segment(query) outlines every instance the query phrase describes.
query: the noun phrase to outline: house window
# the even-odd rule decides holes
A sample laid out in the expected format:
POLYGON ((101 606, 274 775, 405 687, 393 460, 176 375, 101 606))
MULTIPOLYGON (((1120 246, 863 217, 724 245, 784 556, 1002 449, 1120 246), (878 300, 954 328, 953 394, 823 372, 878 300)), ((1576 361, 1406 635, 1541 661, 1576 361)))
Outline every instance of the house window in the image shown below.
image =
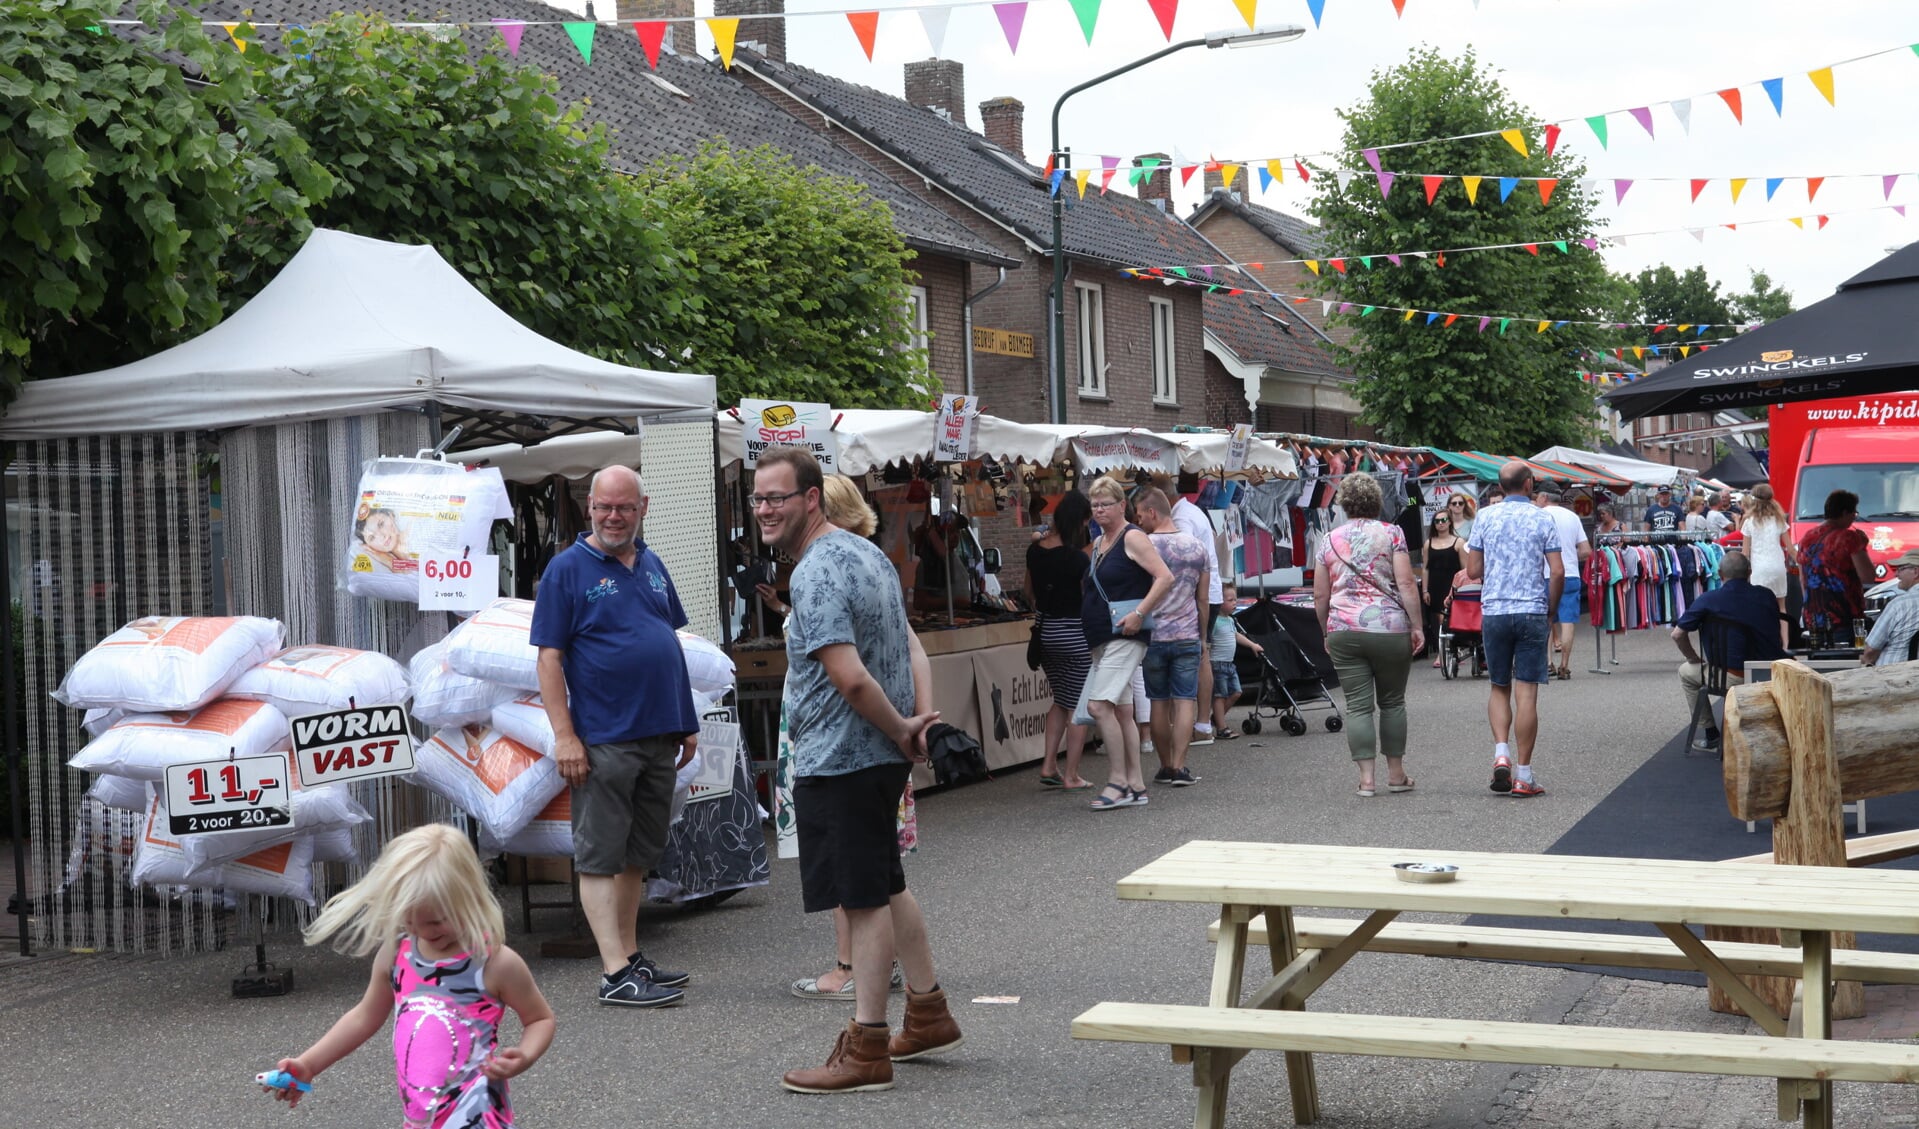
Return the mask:
POLYGON ((1151 316, 1151 338, 1153 369, 1153 397, 1156 404, 1177 404, 1177 388, 1174 347, 1174 306, 1170 299, 1152 297, 1149 301, 1151 316))
POLYGON ((1105 396, 1107 392, 1105 378, 1103 296, 1101 287, 1095 284, 1076 283, 1079 374, 1079 390, 1082 395, 1105 396))
POLYGON ((909 288, 908 317, 910 328, 909 346, 923 351, 929 348, 928 312, 928 296, 925 287, 916 286, 909 288))

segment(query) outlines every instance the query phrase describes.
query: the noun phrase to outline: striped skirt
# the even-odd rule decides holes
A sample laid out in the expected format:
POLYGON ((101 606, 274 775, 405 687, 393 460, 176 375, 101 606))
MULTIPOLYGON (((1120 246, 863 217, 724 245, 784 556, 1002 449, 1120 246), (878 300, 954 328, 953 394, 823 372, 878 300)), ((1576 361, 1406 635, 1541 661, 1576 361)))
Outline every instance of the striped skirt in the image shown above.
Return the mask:
POLYGON ((1078 618, 1043 617, 1041 623, 1042 668, 1048 679, 1054 704, 1071 711, 1079 700, 1090 668, 1090 656, 1082 626, 1078 618))

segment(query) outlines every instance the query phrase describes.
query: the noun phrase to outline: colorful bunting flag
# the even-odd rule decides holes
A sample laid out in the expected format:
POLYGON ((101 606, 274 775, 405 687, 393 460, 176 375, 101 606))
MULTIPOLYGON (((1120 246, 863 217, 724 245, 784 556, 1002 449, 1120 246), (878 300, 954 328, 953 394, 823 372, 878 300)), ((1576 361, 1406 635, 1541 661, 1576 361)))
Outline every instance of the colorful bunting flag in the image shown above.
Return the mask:
POLYGON ((715 42, 716 50, 722 61, 724 68, 729 69, 735 48, 735 42, 740 19, 736 17, 714 17, 705 21, 715 42))
POLYGON ((1787 221, 1803 231, 1803 217, 1790 217, 1787 221))
POLYGON ((1469 199, 1469 204, 1476 205, 1476 195, 1483 178, 1479 176, 1463 176, 1461 180, 1469 199))
POLYGON ((1115 174, 1120 158, 1113 156, 1103 156, 1101 159, 1102 165, 1101 184, 1100 189, 1102 194, 1106 193, 1115 174))
POLYGON ((1709 183, 1708 179, 1695 178, 1690 181, 1691 187, 1691 200, 1695 203, 1703 190, 1709 183))
POLYGON ((1529 158, 1530 156, 1525 135, 1522 130, 1515 128, 1501 131, 1500 136, 1504 139, 1524 158, 1529 158))
POLYGON ((1776 115, 1783 117, 1783 77, 1761 80, 1761 84, 1774 106, 1776 115))
POLYGON ((1778 177, 1766 178, 1766 195, 1768 202, 1772 199, 1777 189, 1783 182, 1784 178, 1778 177))
POLYGON ((633 27, 650 67, 657 70, 658 61, 669 24, 662 20, 635 21, 633 27))
POLYGON ((1682 128, 1682 132, 1689 134, 1690 128, 1691 98, 1683 98, 1674 100, 1670 103, 1671 109, 1682 128))
POLYGON ((1240 166, 1233 163, 1227 163, 1220 166, 1220 170, 1223 187, 1230 190, 1240 166))
POLYGON ((1448 313, 1445 317, 1443 327, 1450 328, 1460 315, 1448 313))
POLYGON ((1807 182, 1808 197, 1809 203, 1815 197, 1825 178, 1823 177, 1808 177, 1807 182))
POLYGON ((1320 264, 1318 260, 1309 259, 1304 261, 1304 265, 1317 277, 1321 274, 1320 264))
POLYGON ((1627 192, 1635 182, 1631 179, 1619 179, 1615 178, 1614 183, 1616 198, 1616 204, 1621 204, 1627 192))
POLYGON ((1026 0, 1015 0, 1015 2, 994 4, 994 10, 1009 45, 1010 52, 1016 55, 1027 9, 1026 0))
POLYGON ((1074 176, 1079 197, 1083 199, 1086 191, 1091 169, 1081 169, 1075 171, 1074 176))
POLYGON ((1441 176, 1426 175, 1422 178, 1426 199, 1430 206, 1433 202, 1436 194, 1445 178, 1441 176))
POLYGON ((1370 256, 1360 256, 1360 261, 1364 269, 1368 270, 1372 270, 1372 260, 1370 256))
POLYGON ((1902 174, 1889 174, 1882 177, 1884 197, 1889 201, 1891 193, 1897 182, 1902 174))
POLYGON ((587 65, 591 66, 592 52, 597 26, 596 21, 568 21, 563 23, 564 30, 579 52, 587 65))
POLYGON ((1836 106, 1833 70, 1831 65, 1808 72, 1808 77, 1817 90, 1828 102, 1832 106, 1836 106))
POLYGON ((1152 9, 1164 34, 1167 41, 1171 41, 1178 5, 1178 0, 1148 0, 1149 5, 1152 9))
POLYGON ((1377 175, 1382 171, 1382 165, 1376 149, 1369 148, 1362 151, 1362 156, 1377 175))
POLYGON ((1628 110, 1629 114, 1643 127, 1650 137, 1655 136, 1654 125, 1650 107, 1638 107, 1628 110))
POLYGON ((846 13, 846 18, 851 26, 858 41, 869 61, 873 61, 877 27, 879 15, 878 10, 846 13))
POLYGON ((1306 0, 1308 7, 1316 28, 1320 28, 1326 0, 1306 0))
POLYGON ((1266 162, 1265 170, 1273 181, 1284 183, 1284 166, 1282 161, 1278 159, 1270 159, 1266 162))
POLYGON ((1155 157, 1140 157, 1137 172, 1139 178, 1137 183, 1150 184, 1153 176, 1162 162, 1161 158, 1155 157))
POLYGON ((1346 266, 1344 258, 1335 258, 1328 260, 1337 272, 1343 275, 1346 271, 1346 266))
POLYGON ((1738 123, 1743 124, 1742 94, 1738 88, 1729 88, 1717 92, 1719 97, 1727 104, 1738 123))
POLYGON ((1402 322, 1411 322, 1417 311, 1409 309, 1404 312, 1404 316, 1402 318, 1402 322))
POLYGON ((952 9, 945 7, 924 7, 919 10, 921 21, 929 42, 932 56, 938 57, 942 54, 944 39, 952 9))
POLYGON ((1602 114, 1586 118, 1586 121, 1603 149, 1609 148, 1608 133, 1608 123, 1606 115, 1602 114))
POLYGON ((247 42, 236 33, 236 29, 241 25, 237 23, 223 23, 219 25, 227 32, 235 48, 243 54, 247 49, 247 42))
POLYGON ((1563 240, 1554 241, 1554 246, 1563 254, 1569 254, 1569 249, 1568 242, 1563 240))
POLYGON ((1403 265, 1402 258, 1399 254, 1389 254, 1385 256, 1390 263, 1396 267, 1403 265))
POLYGON ((1256 25, 1257 0, 1234 0, 1235 6, 1242 16, 1248 28, 1253 29, 1256 25))
POLYGON ((1562 132, 1561 126, 1554 124, 1548 124, 1545 131, 1546 151, 1549 157, 1553 155, 1562 132))
POLYGON ((1527 243, 1522 245, 1524 250, 1535 257, 1538 257, 1538 252, 1537 245, 1532 243, 1527 243))
POLYGON ((1500 177, 1499 182, 1500 201, 1503 203, 1507 200, 1517 183, 1518 177, 1500 177))
POLYGON ((1818 229, 1823 230, 1829 221, 1829 216, 1825 215, 1817 215, 1818 225, 1818 229))
MULTIPOLYGON (((1307 183, 1311 180, 1307 169, 1300 161, 1296 159, 1295 166, 1299 179, 1303 183, 1307 183)), ((1323 6, 1323 0, 1321 2, 1323 6)))
POLYGON ((1199 166, 1196 164, 1184 163, 1180 165, 1181 187, 1186 186, 1199 166))
POLYGON ((1489 317, 1482 316, 1479 319, 1477 332, 1483 333, 1488 327, 1493 319, 1489 317))
POLYGON ((1383 199, 1388 197, 1396 176, 1392 171, 1382 171, 1377 174, 1377 180, 1383 199))
POLYGON ((1748 178, 1732 178, 1729 182, 1732 202, 1736 205, 1745 186, 1748 182, 1748 178))
POLYGON ((1537 323, 1536 333, 1543 334, 1553 324, 1547 320, 1542 320, 1537 323))
POLYGON ((1511 322, 1512 318, 1499 318, 1499 334, 1503 336, 1506 332, 1511 322))
POLYGON ((1547 205, 1554 190, 1559 181, 1555 178, 1539 178, 1537 185, 1542 205, 1547 205))
POLYGON ((526 25, 525 21, 518 20, 494 19, 493 22, 506 45, 510 56, 517 57, 521 44, 526 25))
POLYGON ((1403 19, 1403 13, 1406 0, 1392 0, 1394 6, 1398 17, 1403 19))
POLYGON ((1101 0, 1071 0, 1071 5, 1088 45, 1092 44, 1095 27, 1100 8, 1101 0))
POLYGON ((1437 312, 1432 312, 1427 315, 1425 323, 1428 326, 1432 325, 1434 321, 1440 318, 1441 314, 1437 312))
POLYGON ((1263 166, 1258 169, 1258 174, 1260 181, 1260 190, 1263 195, 1270 188, 1273 178, 1269 162, 1267 166, 1263 166))

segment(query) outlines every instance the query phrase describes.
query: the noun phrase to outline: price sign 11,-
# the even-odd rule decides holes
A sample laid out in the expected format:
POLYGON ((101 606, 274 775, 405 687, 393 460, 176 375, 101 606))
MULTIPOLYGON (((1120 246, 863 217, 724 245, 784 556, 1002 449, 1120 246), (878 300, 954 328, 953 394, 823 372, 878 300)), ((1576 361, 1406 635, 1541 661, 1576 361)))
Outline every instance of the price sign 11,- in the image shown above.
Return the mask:
POLYGON ((165 794, 171 835, 179 836, 292 826, 289 777, 290 765, 287 753, 269 754, 171 765, 165 770, 165 794))
POLYGON ((499 557, 491 554, 471 555, 462 554, 458 556, 436 555, 422 557, 419 563, 420 591, 419 607, 423 610, 476 610, 489 604, 499 596, 499 557))

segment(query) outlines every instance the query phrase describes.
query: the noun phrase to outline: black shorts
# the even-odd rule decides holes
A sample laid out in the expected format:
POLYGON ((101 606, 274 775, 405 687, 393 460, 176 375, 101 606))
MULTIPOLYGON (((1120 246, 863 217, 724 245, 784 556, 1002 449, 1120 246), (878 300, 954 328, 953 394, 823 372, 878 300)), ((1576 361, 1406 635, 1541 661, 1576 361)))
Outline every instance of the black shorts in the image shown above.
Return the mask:
POLYGON ((810 913, 834 909, 870 909, 887 905, 891 897, 906 891, 897 830, 898 809, 910 772, 910 765, 901 763, 880 765, 841 775, 799 777, 793 785, 804 911, 810 913))

